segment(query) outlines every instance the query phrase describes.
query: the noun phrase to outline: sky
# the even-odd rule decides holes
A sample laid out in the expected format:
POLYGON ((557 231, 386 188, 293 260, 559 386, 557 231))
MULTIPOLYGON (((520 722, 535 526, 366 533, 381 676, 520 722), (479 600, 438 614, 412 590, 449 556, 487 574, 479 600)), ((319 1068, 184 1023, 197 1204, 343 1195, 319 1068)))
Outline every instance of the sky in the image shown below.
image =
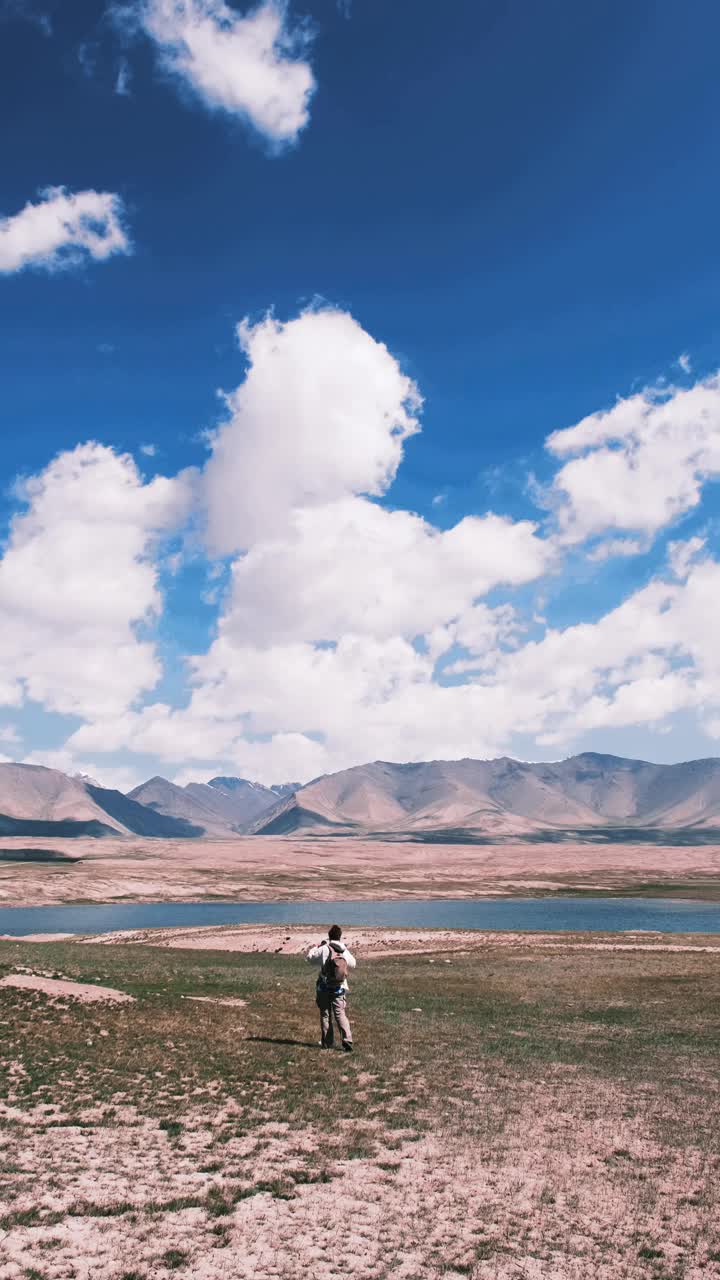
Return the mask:
POLYGON ((234 0, 0 0, 0 88, 7 128, 0 188, 0 491, 0 756, 81 773, 125 790, 155 773, 182 782, 230 773, 269 783, 300 781, 360 763, 506 755, 541 761, 590 750, 668 762, 717 754, 720 735, 720 253, 720 81, 716 72, 720 9, 708 1, 530 1, 460 0, 443 8, 424 0, 267 0, 252 9, 234 0))

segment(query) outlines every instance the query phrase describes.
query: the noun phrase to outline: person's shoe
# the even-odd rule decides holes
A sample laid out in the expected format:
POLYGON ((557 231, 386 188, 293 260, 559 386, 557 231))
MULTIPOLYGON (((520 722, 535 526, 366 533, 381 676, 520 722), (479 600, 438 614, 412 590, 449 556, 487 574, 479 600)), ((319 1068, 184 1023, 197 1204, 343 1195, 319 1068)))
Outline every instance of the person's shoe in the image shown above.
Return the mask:
POLYGON ((353 1052, 353 1042, 344 1042, 342 1047, 344 1052, 351 1053, 353 1052))

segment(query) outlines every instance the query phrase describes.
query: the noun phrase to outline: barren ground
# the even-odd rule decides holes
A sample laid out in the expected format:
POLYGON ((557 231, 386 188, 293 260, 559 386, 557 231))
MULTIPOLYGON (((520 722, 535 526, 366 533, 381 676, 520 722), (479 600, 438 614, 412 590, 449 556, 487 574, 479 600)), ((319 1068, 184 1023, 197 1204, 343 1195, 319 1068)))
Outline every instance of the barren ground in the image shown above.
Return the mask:
POLYGON ((0 986, 0 1280, 307 1280, 441 1280, 709 1280, 720 1275, 720 1098, 716 1060, 720 1042, 720 957, 717 937, 623 939, 595 937, 488 935, 472 940, 438 931, 394 931, 383 954, 372 931, 347 931, 360 961, 350 1001, 358 1051, 353 1056, 318 1052, 311 972, 297 956, 304 932, 239 929, 204 932, 205 949, 194 948, 202 931, 156 931, 154 945, 0 942, 0 973, 107 987, 136 997, 132 1003, 93 1002, 28 987, 0 986))
POLYGON ((90 902, 237 899, 246 901, 311 899, 316 900, 410 897, 463 897, 573 892, 647 893, 700 898, 720 898, 720 845, 667 847, 650 845, 578 844, 455 845, 400 843, 340 838, 251 837, 228 841, 179 841, 124 839, 81 840, 2 839, 2 848, 52 848, 80 861, 72 863, 0 862, 0 906, 90 902))

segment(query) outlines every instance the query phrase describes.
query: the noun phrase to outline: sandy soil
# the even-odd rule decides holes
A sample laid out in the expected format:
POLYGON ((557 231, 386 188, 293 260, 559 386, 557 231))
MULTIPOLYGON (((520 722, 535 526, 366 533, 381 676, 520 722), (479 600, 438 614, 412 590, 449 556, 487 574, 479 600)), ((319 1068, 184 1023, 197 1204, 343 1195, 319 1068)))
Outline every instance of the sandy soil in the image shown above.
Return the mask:
POLYGON ((12 987, 37 991, 51 998, 72 998, 85 1003, 92 1003, 108 1001, 115 1003, 133 1002, 133 996, 115 989, 93 984, 84 984, 69 980, 49 978, 45 975, 13 973, 0 979, 0 987, 12 987))
MULTIPOLYGON (((42 933, 28 934, 23 936, 23 941, 40 942, 57 942, 69 939, 72 939, 78 935, 71 933, 56 932, 58 933, 42 933)), ((16 935, 0 934, 0 941, 10 941, 14 940, 16 935)))
MULTIPOLYGON (((224 841, 178 841, 126 839, 52 840, 53 849, 79 859, 75 864, 0 863, 0 906, 122 901, 149 902, 214 899, 250 901, 454 897, 521 895, 567 891, 636 891, 650 883, 674 884, 688 897, 720 889, 720 846, 669 847, 646 845, 568 844, 434 845, 335 838, 255 837, 224 841)), ((48 847, 48 839, 5 839, 4 845, 48 847)))

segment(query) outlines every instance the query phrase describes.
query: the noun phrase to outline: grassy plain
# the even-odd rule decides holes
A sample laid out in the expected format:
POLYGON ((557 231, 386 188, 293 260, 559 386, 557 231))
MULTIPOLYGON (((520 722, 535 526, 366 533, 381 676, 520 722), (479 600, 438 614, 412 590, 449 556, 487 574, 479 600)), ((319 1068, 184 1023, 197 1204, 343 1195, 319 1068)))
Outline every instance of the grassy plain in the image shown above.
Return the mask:
MULTIPOLYGON (((319 1053, 310 972, 295 956, 75 943, 0 943, 0 976, 19 969, 118 988, 136 997, 132 1004, 87 1005, 14 988, 0 988, 0 1280, 163 1280, 172 1275, 200 1280, 288 1280, 352 1276, 359 1280, 551 1280, 705 1280, 720 1275, 720 956, 716 951, 582 950, 565 935, 553 949, 517 935, 469 951, 365 957, 350 997, 357 1053, 319 1053)), ((680 940, 698 948, 718 940, 697 938, 680 940)))

